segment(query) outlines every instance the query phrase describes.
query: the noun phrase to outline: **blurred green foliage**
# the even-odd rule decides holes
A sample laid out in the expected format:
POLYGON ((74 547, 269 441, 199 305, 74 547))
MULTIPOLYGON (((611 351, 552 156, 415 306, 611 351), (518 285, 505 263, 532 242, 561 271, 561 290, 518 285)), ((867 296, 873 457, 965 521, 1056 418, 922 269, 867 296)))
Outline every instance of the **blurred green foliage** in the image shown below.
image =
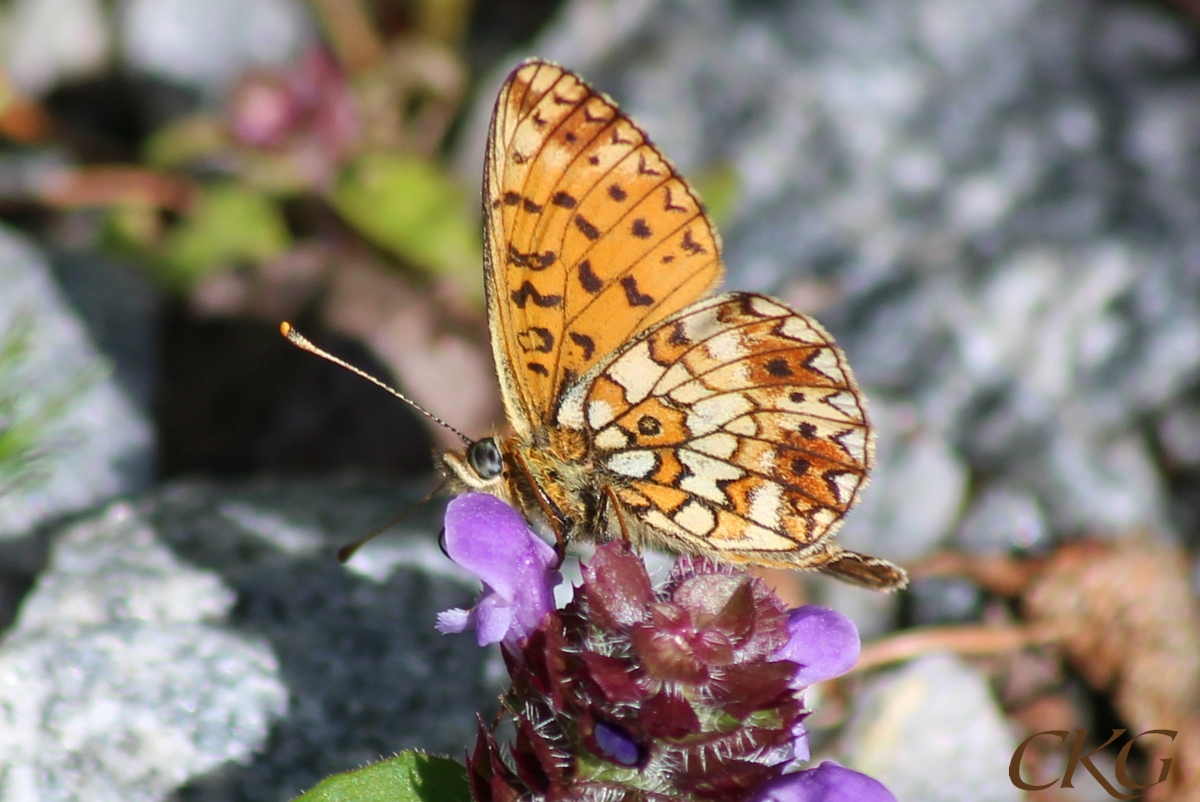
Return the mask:
POLYGON ((291 239, 283 215, 275 202, 250 185, 230 181, 203 186, 193 212, 169 232, 163 252, 163 259, 179 280, 187 285, 215 268, 243 263, 267 261, 280 255, 288 248, 291 239))
POLYGON ((459 278, 463 287, 480 285, 478 275, 481 269, 481 244, 479 226, 459 187, 440 167, 420 157, 399 153, 378 152, 362 156, 344 172, 330 196, 331 203, 343 218, 370 240, 407 262, 421 266, 435 273, 459 278))

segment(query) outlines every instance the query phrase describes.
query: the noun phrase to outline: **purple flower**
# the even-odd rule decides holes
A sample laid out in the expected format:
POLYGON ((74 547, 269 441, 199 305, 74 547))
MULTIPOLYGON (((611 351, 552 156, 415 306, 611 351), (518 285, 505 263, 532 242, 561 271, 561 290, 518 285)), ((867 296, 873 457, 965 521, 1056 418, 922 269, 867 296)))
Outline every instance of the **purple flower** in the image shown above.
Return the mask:
POLYGON ((896 802, 895 798, 882 784, 870 777, 827 760, 815 768, 780 776, 768 782, 756 791, 750 802, 896 802))
POLYGON ((787 643, 771 655, 775 660, 789 660, 800 665, 792 686, 799 690, 821 681, 833 678, 849 671, 859 659, 860 641, 855 625, 844 616, 831 609, 814 605, 809 605, 791 610, 788 615, 787 625, 789 636, 787 643))
MULTIPOLYGON (((860 640, 854 624, 844 616, 831 609, 814 605, 808 605, 789 611, 787 621, 788 641, 771 655, 773 659, 793 661, 800 667, 790 684, 799 692, 815 683, 844 674, 857 662, 860 650, 860 640)), ((805 763, 810 756, 807 734, 802 721, 798 721, 793 731, 792 759, 805 763)))
POLYGON ((444 546, 450 558, 480 579, 484 585, 484 592, 472 610, 452 609, 438 614, 437 628, 441 633, 463 632, 474 625, 480 646, 501 642, 516 646, 533 632, 554 608, 553 588, 562 579, 554 567, 557 561, 555 551, 530 530, 521 514, 500 499, 484 493, 468 493, 453 499, 446 509, 444 546))

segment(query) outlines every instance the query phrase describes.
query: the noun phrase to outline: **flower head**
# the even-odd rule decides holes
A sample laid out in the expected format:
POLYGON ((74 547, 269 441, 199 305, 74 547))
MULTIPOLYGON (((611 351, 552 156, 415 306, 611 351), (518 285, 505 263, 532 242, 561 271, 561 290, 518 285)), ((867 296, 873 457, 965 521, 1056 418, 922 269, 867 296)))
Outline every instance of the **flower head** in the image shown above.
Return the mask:
POLYGON ((522 516, 505 502, 485 493, 468 493, 453 499, 446 509, 444 546, 450 558, 480 579, 484 585, 484 592, 472 610, 454 609, 438 614, 437 627, 442 633, 460 632, 474 626, 479 645, 504 642, 514 647, 530 635, 554 608, 553 588, 562 579, 554 567, 557 561, 554 550, 531 531, 522 516))
POLYGON ((520 514, 491 495, 467 494, 452 501, 446 512, 446 553, 481 579, 486 589, 473 610, 451 610, 439 615, 439 630, 460 632, 474 626, 480 644, 501 642, 512 685, 502 700, 516 730, 512 745, 502 746, 482 723, 468 769, 475 802, 563 799, 656 802, 676 799, 766 802, 895 802, 881 784, 833 763, 784 775, 794 760, 808 760, 803 691, 811 684, 846 672, 857 660, 860 642, 853 624, 835 611, 813 606, 789 611, 763 583, 744 572, 704 559, 680 558, 663 585, 655 589, 642 561, 622 542, 602 544, 583 568, 583 583, 563 610, 553 609, 555 552, 529 530, 520 514))

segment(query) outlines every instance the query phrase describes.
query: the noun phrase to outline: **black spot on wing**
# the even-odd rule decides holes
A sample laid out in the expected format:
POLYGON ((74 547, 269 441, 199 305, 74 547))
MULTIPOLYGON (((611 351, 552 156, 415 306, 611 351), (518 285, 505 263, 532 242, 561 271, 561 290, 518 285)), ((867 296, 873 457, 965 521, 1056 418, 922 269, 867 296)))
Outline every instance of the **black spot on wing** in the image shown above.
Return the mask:
POLYGON ((551 199, 551 203, 561 208, 572 209, 577 205, 577 200, 567 192, 559 191, 551 199))
POLYGON ((774 377, 784 377, 792 375, 792 371, 786 359, 784 358, 775 358, 770 360, 765 364, 765 368, 770 375, 774 377))
POLYGON ((529 269, 535 271, 541 271, 554 264, 557 258, 555 253, 548 250, 540 254, 535 252, 527 253, 519 252, 510 242, 508 250, 508 264, 529 269))
POLYGON ((686 251, 694 255, 707 252, 704 247, 693 239, 691 230, 689 229, 684 232, 681 247, 686 251))
POLYGON ((608 194, 614 201, 621 202, 625 200, 627 196, 626 191, 619 185, 614 183, 608 187, 608 194))
POLYGON ((647 436, 655 436, 661 433, 662 429, 660 421, 656 418, 650 415, 644 415, 637 421, 637 428, 640 434, 647 436))
POLYGON ((574 218, 575 225, 584 236, 589 240, 594 241, 599 238, 600 232, 595 226, 580 215, 576 214, 574 218))
POLYGON ((590 360, 595 351, 595 345, 593 340, 589 336, 570 331, 569 335, 570 339, 583 350, 583 357, 585 361, 590 360))
POLYGON ((578 273, 581 285, 585 291, 593 295, 599 292, 603 286, 603 282, 593 271, 589 260, 585 260, 578 266, 578 273))
POLYGON ((549 353, 553 348, 555 338, 549 330, 542 327, 532 327, 520 332, 517 336, 518 342, 524 351, 531 352, 549 353))
POLYGON ((543 308, 555 308, 561 305, 562 298, 558 295, 543 295, 538 292, 529 281, 524 281, 518 290, 511 292, 511 299, 518 307, 524 309, 530 300, 535 306, 543 308))
POLYGON ((638 288, 636 278, 632 276, 625 276, 619 281, 625 291, 627 300, 630 306, 647 306, 654 303, 654 298, 641 292, 638 288))
POLYGON ((686 337, 684 325, 682 321, 677 321, 672 328, 672 332, 668 340, 668 343, 675 346, 680 346, 689 344, 690 340, 686 337))
POLYGON ((528 362, 526 367, 532 372, 542 376, 549 376, 549 371, 545 366, 535 362, 528 362))
POLYGON ((648 239, 652 234, 651 230, 646 222, 644 218, 636 218, 631 225, 631 233, 636 237, 640 239, 648 239))

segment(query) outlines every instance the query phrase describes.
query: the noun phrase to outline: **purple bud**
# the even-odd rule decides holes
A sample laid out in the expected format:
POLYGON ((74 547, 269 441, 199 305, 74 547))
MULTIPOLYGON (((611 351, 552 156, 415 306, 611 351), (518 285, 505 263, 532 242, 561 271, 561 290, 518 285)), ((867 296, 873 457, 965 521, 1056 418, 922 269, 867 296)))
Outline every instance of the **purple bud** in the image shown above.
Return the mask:
POLYGON ((595 743, 602 756, 615 763, 625 766, 637 766, 641 759, 641 751, 638 744, 628 732, 617 725, 602 721, 598 721, 595 725, 593 732, 595 743))
POLYGON ((472 610, 453 609, 438 614, 437 628, 442 633, 462 632, 474 625, 480 646, 505 641, 517 645, 530 634, 554 608, 553 588, 562 579, 554 568, 557 561, 554 550, 531 531, 520 513, 501 500, 485 493, 468 493, 453 499, 446 508, 444 547, 450 558, 480 579, 484 585, 484 592, 472 610))
POLYGON ((783 775, 767 783, 756 791, 750 802, 896 802, 895 798, 882 784, 870 777, 827 760, 816 768, 783 775))
POLYGON ((793 680, 793 687, 800 689, 845 673, 857 662, 860 649, 860 640, 854 624, 844 616, 831 609, 813 605, 808 605, 789 611, 787 623, 789 637, 787 643, 773 654, 773 659, 793 661, 801 667, 793 680))

